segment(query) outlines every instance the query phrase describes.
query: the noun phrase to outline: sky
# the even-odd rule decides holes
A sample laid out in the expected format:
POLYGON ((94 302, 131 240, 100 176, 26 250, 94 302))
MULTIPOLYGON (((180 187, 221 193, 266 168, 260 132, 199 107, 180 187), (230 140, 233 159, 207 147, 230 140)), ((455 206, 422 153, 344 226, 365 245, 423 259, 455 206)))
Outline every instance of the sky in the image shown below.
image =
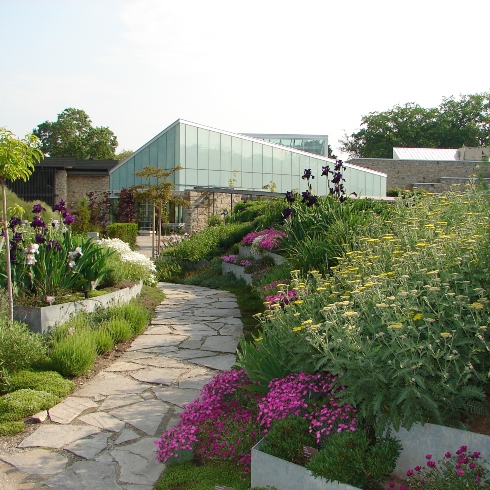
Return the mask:
POLYGON ((490 1, 486 0, 304 0, 297 2, 285 0, 0 0, 0 127, 6 127, 21 137, 45 121, 54 121, 66 107, 82 109, 90 116, 93 126, 108 126, 118 138, 118 150, 136 150, 179 118, 230 132, 327 134, 332 148, 341 158, 339 139, 358 130, 363 115, 413 101, 427 108, 439 105, 444 97, 490 91, 490 65, 488 57, 490 1))

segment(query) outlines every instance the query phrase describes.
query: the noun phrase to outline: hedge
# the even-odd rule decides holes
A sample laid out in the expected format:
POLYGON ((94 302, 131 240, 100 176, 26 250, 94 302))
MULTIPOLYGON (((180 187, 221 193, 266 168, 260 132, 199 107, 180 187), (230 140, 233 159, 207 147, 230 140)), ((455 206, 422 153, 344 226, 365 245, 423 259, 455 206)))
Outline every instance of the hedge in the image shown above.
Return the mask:
POLYGON ((118 238, 123 241, 129 244, 129 245, 133 251, 136 246, 136 241, 138 230, 138 225, 135 223, 114 223, 107 226, 107 234, 109 238, 118 238))

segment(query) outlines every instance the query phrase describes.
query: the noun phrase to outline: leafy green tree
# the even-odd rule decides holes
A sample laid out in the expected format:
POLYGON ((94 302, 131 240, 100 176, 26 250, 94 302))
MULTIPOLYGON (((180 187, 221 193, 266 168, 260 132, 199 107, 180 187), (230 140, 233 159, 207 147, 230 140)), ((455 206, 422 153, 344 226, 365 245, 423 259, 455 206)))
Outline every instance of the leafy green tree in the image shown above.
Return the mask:
POLYGON ((134 152, 132 150, 128 150, 124 149, 115 155, 115 157, 119 163, 126 159, 130 157, 134 152))
POLYGON ((158 211, 158 221, 157 234, 158 238, 157 245, 157 250, 158 256, 160 252, 161 234, 162 224, 168 222, 168 217, 167 204, 172 203, 179 204, 184 206, 188 204, 184 199, 178 196, 173 196, 171 191, 175 188, 175 184, 171 182, 168 178, 183 167, 178 166, 168 170, 158 168, 151 166, 145 166, 141 172, 135 172, 135 176, 144 178, 148 182, 133 186, 129 189, 134 193, 135 200, 138 202, 152 201, 154 206, 158 211))
POLYGON ((29 179, 34 169, 34 163, 38 163, 43 157, 42 151, 38 148, 40 144, 39 140, 35 135, 31 134, 26 135, 23 139, 17 139, 12 132, 4 128, 0 128, 0 184, 2 191, 2 227, 4 231, 5 239, 6 261, 7 283, 9 310, 9 318, 13 322, 13 297, 11 276, 10 255, 10 247, 8 231, 6 194, 6 180, 14 181, 20 179, 25 181, 29 179))
POLYGON ((74 157, 81 160, 96 159, 114 159, 117 145, 117 139, 113 132, 107 127, 93 127, 89 117, 84 110, 68 108, 59 114, 56 122, 46 121, 38 125, 32 132, 41 140, 41 149, 44 155, 52 157, 74 157))
POLYGON ((490 144, 490 92, 470 95, 462 95, 457 99, 453 97, 444 98, 441 104, 435 108, 424 108, 414 103, 408 103, 404 105, 397 105, 388 111, 380 112, 373 112, 361 118, 361 130, 346 136, 341 141, 341 151, 348 153, 353 157, 370 158, 392 158, 393 147, 457 148, 465 146, 485 146, 490 144))

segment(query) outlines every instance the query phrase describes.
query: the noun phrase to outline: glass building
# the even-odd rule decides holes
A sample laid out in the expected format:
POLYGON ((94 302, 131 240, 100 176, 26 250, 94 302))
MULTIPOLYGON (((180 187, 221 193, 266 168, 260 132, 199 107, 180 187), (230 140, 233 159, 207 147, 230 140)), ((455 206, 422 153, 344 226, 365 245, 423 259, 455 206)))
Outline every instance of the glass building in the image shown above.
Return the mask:
POLYGON ((288 134, 272 134, 250 133, 242 133, 246 136, 264 140, 273 143, 322 156, 328 157, 328 135, 310 135, 288 134))
MULTIPOLYGON (((322 166, 328 165, 333 168, 335 160, 294 148, 240 134, 223 131, 179 119, 165 129, 110 171, 110 193, 115 197, 120 190, 142 183, 142 179, 134 175, 148 165, 168 170, 179 166, 183 167, 169 178, 175 185, 175 191, 181 191, 199 186, 239 188, 250 190, 261 190, 273 183, 275 192, 284 193, 291 190, 304 191, 307 183, 301 178, 305 169, 311 169, 316 178, 310 182, 316 195, 328 195, 328 187, 326 178, 321 176, 322 166)), ((347 194, 355 192, 362 197, 386 197, 386 174, 346 163, 344 175, 347 194)), ((183 214, 179 209, 175 214, 175 222, 181 222, 183 214)))

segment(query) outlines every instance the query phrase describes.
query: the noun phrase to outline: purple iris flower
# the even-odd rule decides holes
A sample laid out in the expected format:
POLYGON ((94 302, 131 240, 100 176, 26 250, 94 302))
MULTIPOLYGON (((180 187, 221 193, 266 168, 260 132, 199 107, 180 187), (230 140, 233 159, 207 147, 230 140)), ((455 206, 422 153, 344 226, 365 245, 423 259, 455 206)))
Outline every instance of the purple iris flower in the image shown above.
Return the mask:
POLYGON ((41 234, 37 234, 35 237, 35 239, 36 243, 40 244, 44 244, 46 242, 46 238, 42 235, 41 234))
POLYGON ((317 199, 317 197, 313 195, 310 195, 306 202, 307 207, 314 206, 312 205, 318 204, 317 199))
POLYGON ((21 219, 18 217, 12 217, 11 219, 10 217, 9 224, 10 228, 15 229, 15 227, 21 224, 21 219))
POLYGON ((284 218, 286 219, 294 214, 294 211, 290 208, 286 208, 285 210, 284 208, 283 214, 282 212, 284 218))
POLYGON ((49 250, 50 250, 53 248, 58 251, 62 251, 63 250, 62 247, 58 241, 50 240, 49 240, 46 245, 46 249, 49 250))
POLYGON ((16 253, 12 253, 11 251, 10 256, 10 261, 12 264, 16 264, 17 262, 17 258, 16 253))
POLYGON ((312 179, 316 178, 312 175, 311 170, 312 169, 304 169, 304 176, 303 174, 302 179, 305 179, 309 180, 310 178, 312 179))
POLYGON ((286 192, 286 196, 285 198, 288 203, 293 203, 295 201, 294 194, 292 191, 288 191, 286 192))
POLYGON ((39 216, 35 216, 33 220, 30 225, 31 227, 36 228, 45 228, 46 226, 44 220, 39 216))
POLYGON ((23 236, 22 233, 16 232, 15 232, 13 237, 12 240, 12 241, 17 242, 19 242, 23 240, 23 236))
POLYGON ((47 210, 40 205, 42 204, 34 204, 32 212, 35 213, 39 213, 43 211, 45 211, 47 210))
POLYGON ((64 218, 64 223, 65 225, 69 225, 75 223, 76 221, 76 220, 71 214, 67 213, 65 213, 64 218))
POLYGON ((329 172, 330 174, 330 169, 328 165, 326 166, 322 166, 322 172, 321 176, 326 176, 328 177, 329 172))
POLYGON ((62 199, 61 199, 59 203, 55 205, 54 204, 53 210, 55 211, 66 212, 66 201, 62 199))

